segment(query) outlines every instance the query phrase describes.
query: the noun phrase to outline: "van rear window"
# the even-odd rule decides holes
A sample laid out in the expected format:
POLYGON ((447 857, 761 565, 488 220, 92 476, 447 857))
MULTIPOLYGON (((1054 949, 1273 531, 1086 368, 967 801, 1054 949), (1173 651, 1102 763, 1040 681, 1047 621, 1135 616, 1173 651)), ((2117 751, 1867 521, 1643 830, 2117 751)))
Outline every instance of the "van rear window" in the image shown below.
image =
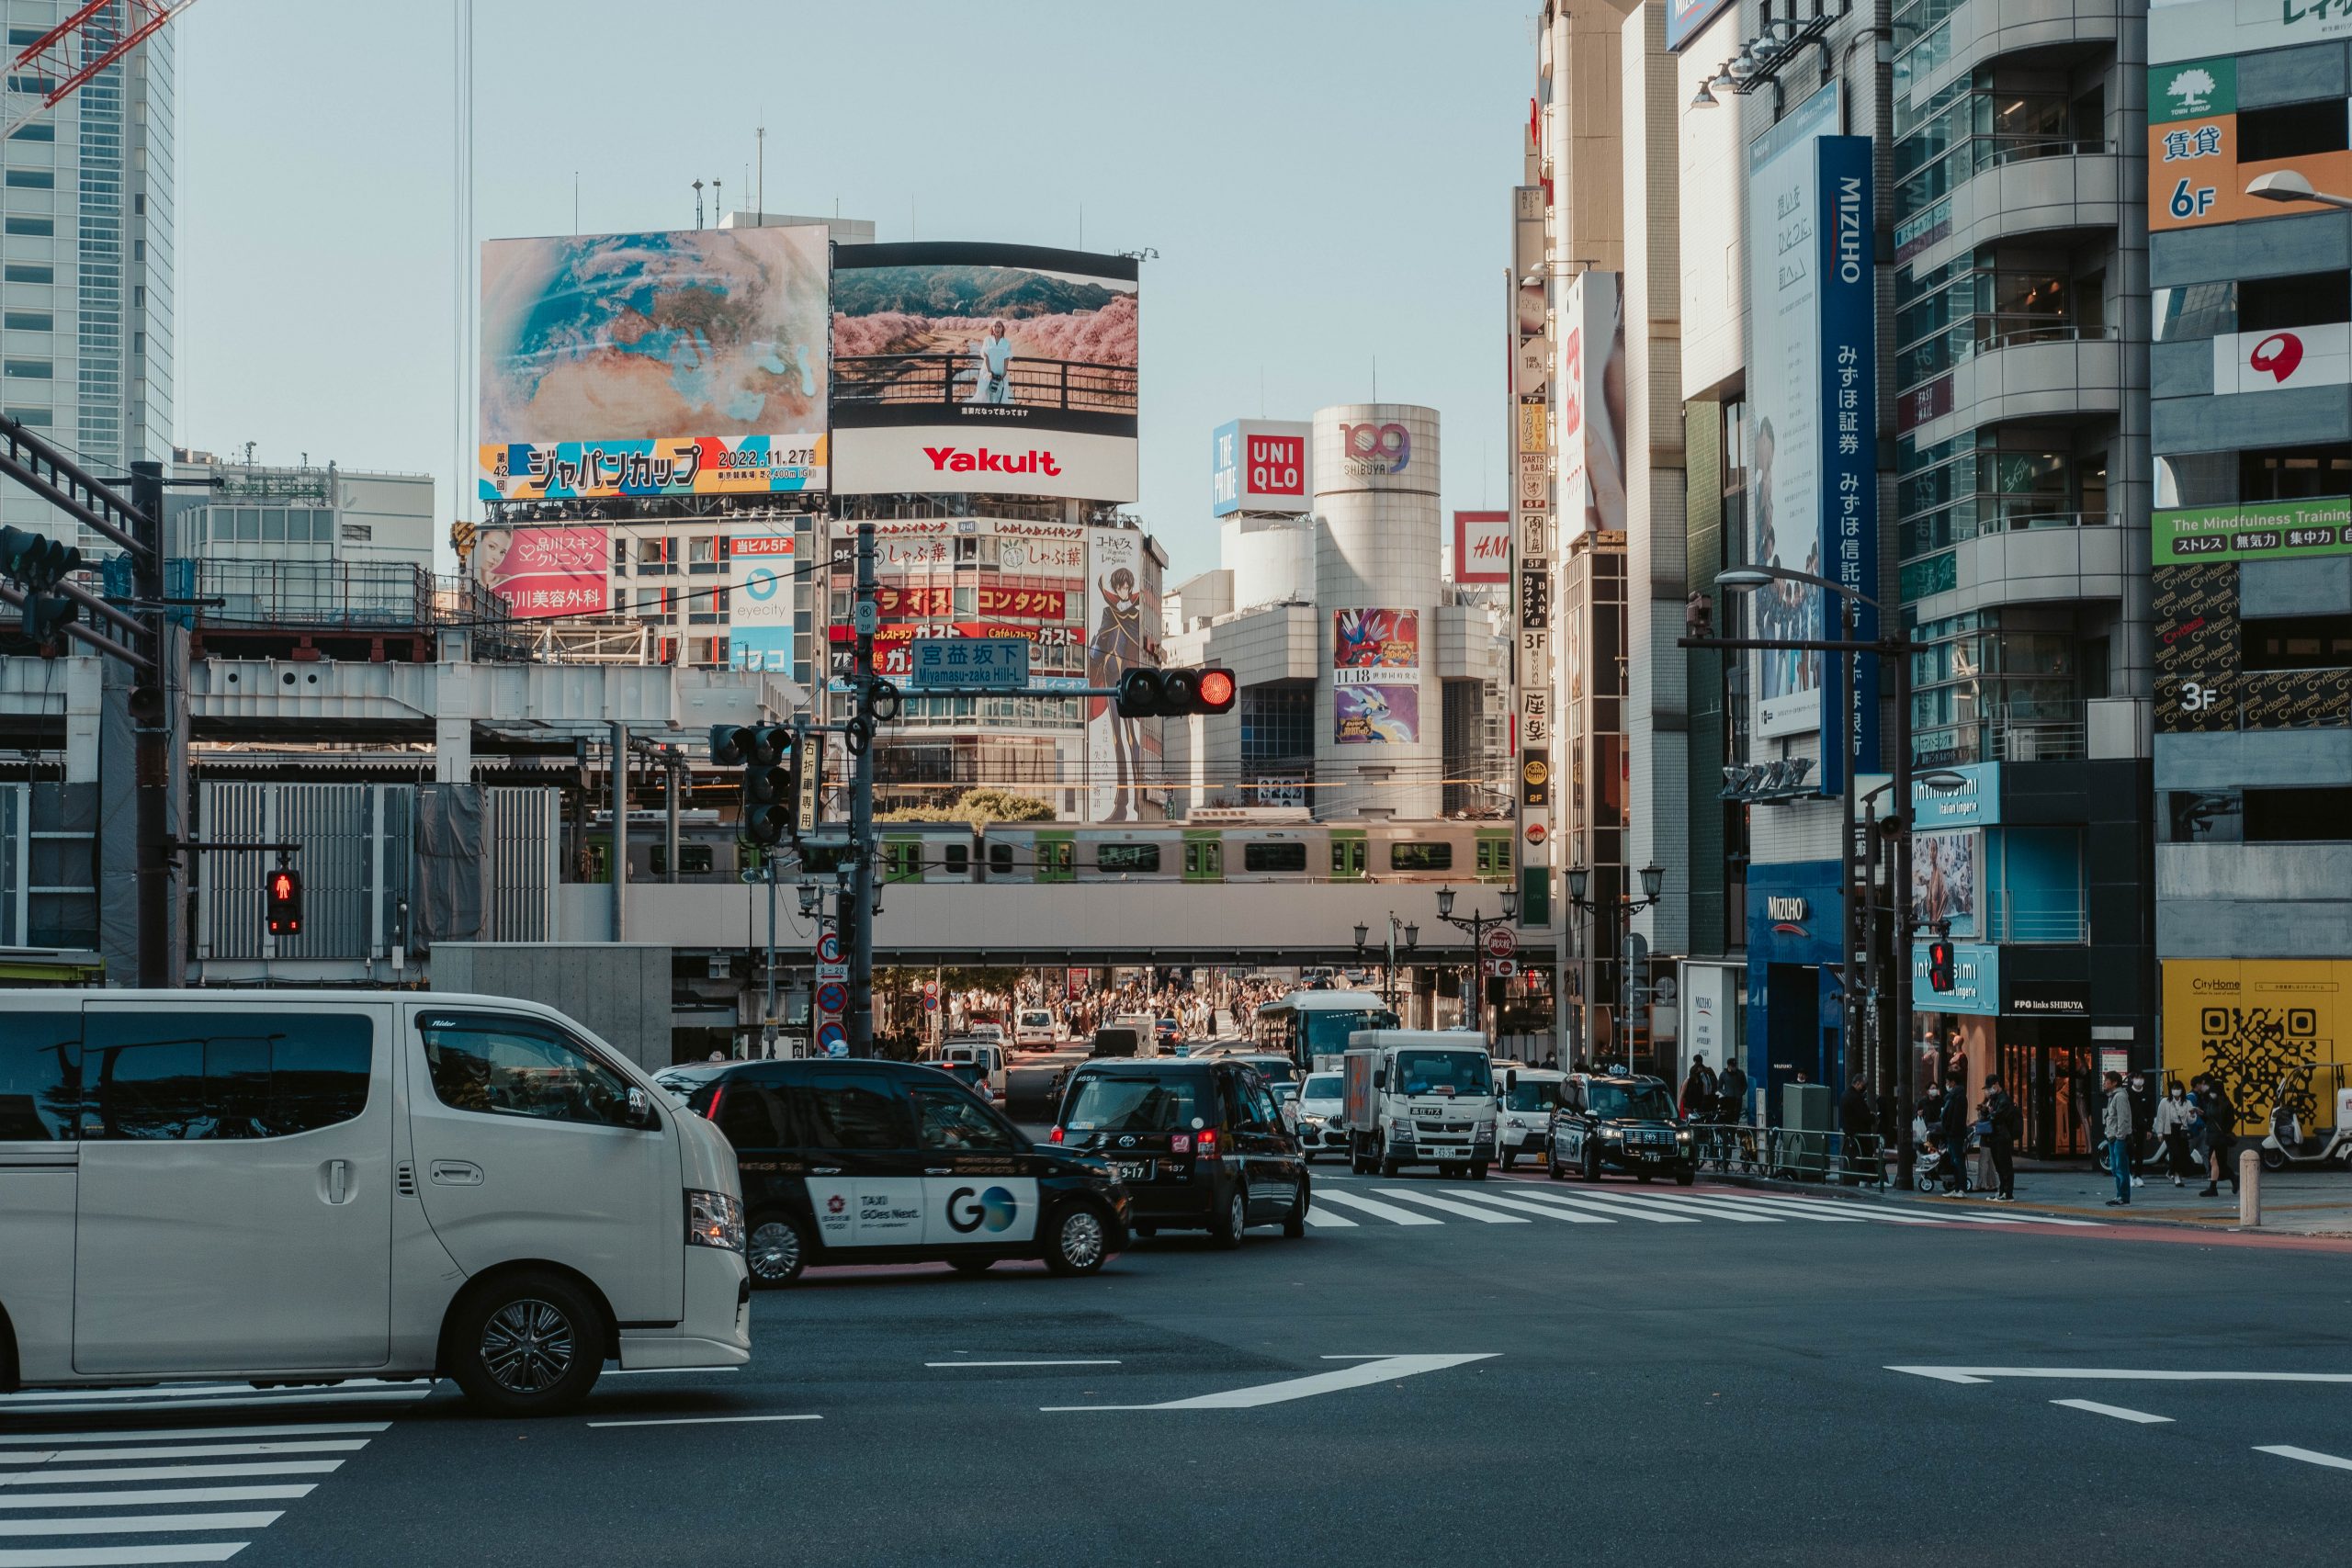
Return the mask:
POLYGON ((1190 1130, 1198 1115, 1197 1077, 1192 1075, 1148 1077, 1096 1074, 1080 1076, 1066 1108, 1064 1122, 1070 1130, 1112 1133, 1148 1133, 1190 1130))

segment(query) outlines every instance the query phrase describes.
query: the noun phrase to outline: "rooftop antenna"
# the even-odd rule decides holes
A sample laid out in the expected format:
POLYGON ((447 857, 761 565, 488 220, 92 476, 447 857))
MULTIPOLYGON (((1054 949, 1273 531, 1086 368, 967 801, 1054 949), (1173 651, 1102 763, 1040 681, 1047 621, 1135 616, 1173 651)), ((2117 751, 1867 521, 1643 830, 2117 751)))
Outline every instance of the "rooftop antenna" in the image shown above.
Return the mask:
POLYGON ((755 226, 764 226, 764 128, 763 123, 755 128, 755 156, 757 171, 755 188, 755 226))
POLYGON ((712 220, 714 224, 722 222, 725 211, 720 195, 721 181, 715 176, 711 183, 712 188, 712 220))
POLYGON ((704 228, 704 210, 702 194, 704 182, 697 178, 691 183, 695 195, 695 227, 698 231, 704 228))

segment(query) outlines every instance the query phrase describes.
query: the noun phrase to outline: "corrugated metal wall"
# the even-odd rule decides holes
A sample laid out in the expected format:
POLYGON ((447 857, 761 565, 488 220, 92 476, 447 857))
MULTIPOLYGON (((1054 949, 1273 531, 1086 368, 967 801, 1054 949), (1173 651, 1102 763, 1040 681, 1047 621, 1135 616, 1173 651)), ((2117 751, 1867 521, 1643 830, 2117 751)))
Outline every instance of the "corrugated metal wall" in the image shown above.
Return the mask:
POLYGON ((264 959, 359 960, 388 952, 401 903, 410 896, 415 787, 410 784, 234 783, 203 784, 198 794, 198 837, 204 843, 286 842, 301 846, 293 859, 303 882, 303 929, 299 934, 272 938, 266 931, 264 882, 277 857, 272 852, 207 850, 199 857, 197 956, 200 959, 264 959))
POLYGON ((481 940, 491 942, 548 942, 553 939, 562 823, 560 792, 552 788, 490 788, 485 790, 483 920, 481 940))
POLYGON ((93 833, 96 807, 95 785, 44 782, 0 784, 0 946, 95 948, 97 944, 93 833))

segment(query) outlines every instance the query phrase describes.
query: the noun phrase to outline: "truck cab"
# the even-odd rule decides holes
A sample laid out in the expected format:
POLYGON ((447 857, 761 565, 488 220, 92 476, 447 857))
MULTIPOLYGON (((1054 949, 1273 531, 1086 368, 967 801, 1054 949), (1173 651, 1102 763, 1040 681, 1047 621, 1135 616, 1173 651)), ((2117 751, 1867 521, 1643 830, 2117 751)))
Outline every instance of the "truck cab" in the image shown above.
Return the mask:
POLYGON ((1467 1032, 1371 1030, 1353 1032, 1344 1060, 1346 1095, 1345 1131, 1353 1171, 1392 1177, 1409 1165, 1435 1165, 1442 1176, 1485 1180, 1497 1146, 1498 1085, 1485 1041, 1467 1032))

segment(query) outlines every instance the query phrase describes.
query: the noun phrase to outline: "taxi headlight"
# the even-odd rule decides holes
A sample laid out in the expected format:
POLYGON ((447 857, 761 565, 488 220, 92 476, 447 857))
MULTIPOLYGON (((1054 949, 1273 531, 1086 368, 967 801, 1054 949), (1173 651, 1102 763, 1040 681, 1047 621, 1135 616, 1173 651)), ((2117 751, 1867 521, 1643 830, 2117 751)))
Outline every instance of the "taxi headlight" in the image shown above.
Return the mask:
POLYGON ((744 1213, 740 1200, 723 1193, 687 1190, 687 1245, 714 1247, 741 1253, 745 1250, 744 1213))
POLYGON ((1623 1134, 1621 1129, 1611 1128, 1602 1128, 1600 1134, 1604 1141, 1617 1142, 1622 1141, 1623 1134))
POLYGON ((1678 1129, 1676 1134, 1678 1142, 1687 1145, 1692 1142, 1693 1133, 1688 1129, 1678 1129))

